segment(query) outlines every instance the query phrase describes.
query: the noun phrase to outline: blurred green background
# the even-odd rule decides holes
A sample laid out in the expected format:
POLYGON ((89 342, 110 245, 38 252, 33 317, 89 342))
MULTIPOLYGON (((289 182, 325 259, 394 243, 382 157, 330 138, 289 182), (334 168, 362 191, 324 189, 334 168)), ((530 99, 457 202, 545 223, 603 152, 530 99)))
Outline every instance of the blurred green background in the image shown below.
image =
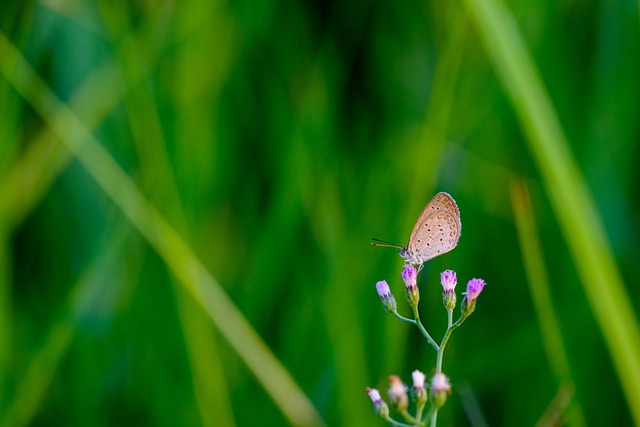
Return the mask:
POLYGON ((453 334, 443 365, 454 389, 439 417, 439 425, 640 425, 639 253, 640 14, 633 0, 551 2, 480 0, 407 2, 185 1, 6 1, 0 13, 0 426, 111 425, 195 426, 316 425, 344 426, 379 425, 364 388, 377 387, 386 395, 387 375, 398 374, 408 383, 415 368, 432 376, 436 357, 417 330, 384 312, 374 287, 377 280, 388 279, 402 313, 409 316, 400 275, 402 261, 392 249, 369 247, 371 236, 405 244, 418 214, 435 193, 446 190, 459 202, 464 232, 455 251, 428 262, 420 276, 422 321, 438 341, 446 327, 438 273, 456 269, 461 293, 468 279, 481 276, 488 283, 472 316, 453 334))

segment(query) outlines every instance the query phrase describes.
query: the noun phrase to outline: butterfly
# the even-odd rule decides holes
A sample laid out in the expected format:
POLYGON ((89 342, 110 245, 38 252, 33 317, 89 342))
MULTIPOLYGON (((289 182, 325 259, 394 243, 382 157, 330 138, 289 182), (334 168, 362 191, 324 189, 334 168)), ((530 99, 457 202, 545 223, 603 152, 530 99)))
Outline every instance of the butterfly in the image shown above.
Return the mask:
POLYGON ((440 192, 434 196, 421 213, 414 227, 406 247, 373 238, 373 246, 393 247, 399 249, 399 255, 408 263, 421 266, 425 262, 439 255, 449 252, 457 246, 461 233, 460 211, 454 199, 447 192, 440 192))

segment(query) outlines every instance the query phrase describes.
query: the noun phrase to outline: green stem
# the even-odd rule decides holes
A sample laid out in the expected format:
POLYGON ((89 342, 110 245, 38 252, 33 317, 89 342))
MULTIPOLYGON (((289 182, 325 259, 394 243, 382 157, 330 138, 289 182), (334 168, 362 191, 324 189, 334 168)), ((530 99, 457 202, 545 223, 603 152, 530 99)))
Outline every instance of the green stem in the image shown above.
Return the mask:
POLYGON ((420 321, 417 309, 417 307, 414 311, 415 320, 413 319, 406 318, 401 315, 395 311, 391 312, 395 317, 404 322, 409 323, 416 325, 432 347, 437 351, 439 347, 433 338, 429 334, 424 327, 420 321))
POLYGON ((418 311, 417 305, 414 307, 412 307, 416 325, 432 347, 438 352, 440 351, 440 348, 437 343, 433 339, 421 323, 418 311))
POLYGON ((442 372, 442 367, 444 352, 445 349, 452 332, 458 327, 459 327, 466 317, 461 316, 459 320, 452 324, 452 310, 448 310, 448 322, 449 326, 446 331, 444 335, 440 345, 438 348, 437 354, 436 371, 438 372, 442 372))
POLYGON ((422 404, 417 406, 416 409, 416 413, 415 418, 416 422, 420 425, 422 425, 422 413, 424 409, 425 405, 424 403, 422 404))
POLYGON ((434 406, 432 405, 431 405, 429 410, 426 415, 425 418, 424 422, 421 423, 421 425, 425 425, 427 420, 431 420, 429 423, 430 427, 433 420, 433 415, 434 411, 436 411, 434 406))
POLYGON ((395 311, 394 311, 391 313, 400 320, 407 323, 416 324, 415 320, 407 318, 404 317, 395 311))
POLYGON ((408 413, 406 409, 404 410, 399 412, 400 414, 405 420, 413 425, 414 425, 419 422, 419 418, 417 417, 415 417, 415 418, 408 413))
MULTIPOLYGON (((449 339, 452 333, 456 328, 460 326, 467 316, 463 314, 461 316, 454 324, 453 321, 453 309, 447 311, 448 322, 448 327, 444 335, 440 345, 437 350, 436 372, 442 372, 442 368, 444 352, 449 339)), ((432 408, 433 411, 431 416, 430 427, 436 427, 438 410, 436 408, 432 408)))
POLYGON ((408 427, 414 427, 410 424, 407 424, 400 422, 397 421, 388 416, 384 419, 384 420, 395 426, 408 427))
POLYGON ((432 417, 431 415, 430 427, 436 427, 437 421, 437 417, 438 411, 439 410, 435 409, 433 411, 432 417))

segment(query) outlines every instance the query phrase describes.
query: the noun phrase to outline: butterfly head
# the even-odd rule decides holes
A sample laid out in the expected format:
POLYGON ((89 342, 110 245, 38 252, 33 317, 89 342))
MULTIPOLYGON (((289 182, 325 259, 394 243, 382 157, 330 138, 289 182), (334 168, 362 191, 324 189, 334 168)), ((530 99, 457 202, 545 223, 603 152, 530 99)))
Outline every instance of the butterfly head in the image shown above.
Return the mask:
POLYGON ((400 249, 399 254, 406 262, 411 264, 414 265, 422 265, 425 261, 424 257, 423 257, 418 253, 412 251, 405 247, 404 247, 400 249))
POLYGON ((405 247, 402 247, 399 252, 399 255, 403 258, 408 261, 412 256, 413 255, 411 251, 409 251, 409 249, 405 247))

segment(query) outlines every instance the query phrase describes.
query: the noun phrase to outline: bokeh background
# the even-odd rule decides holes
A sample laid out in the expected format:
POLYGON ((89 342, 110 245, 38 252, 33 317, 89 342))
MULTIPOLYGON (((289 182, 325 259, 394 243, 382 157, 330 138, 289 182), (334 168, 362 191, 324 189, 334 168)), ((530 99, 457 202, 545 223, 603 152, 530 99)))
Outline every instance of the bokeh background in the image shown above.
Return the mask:
POLYGON ((371 236, 404 244, 422 207, 439 191, 449 191, 461 209, 463 232, 457 249, 427 263, 420 276, 422 321, 437 339, 445 332, 439 272, 456 269, 461 293, 470 277, 483 277, 488 283, 472 316, 453 335, 443 364, 454 390, 438 417, 441 426, 588 425, 640 425, 639 253, 640 14, 633 0, 595 1, 464 0, 447 2, 159 1, 6 0, 0 12, 0 420, 1 426, 136 426, 384 425, 374 414, 364 387, 379 387, 385 396, 388 375, 398 374, 409 384, 414 368, 432 376, 436 357, 417 330, 384 312, 374 287, 377 280, 388 279, 402 313, 409 316, 400 275, 402 261, 393 249, 370 247, 371 236))

